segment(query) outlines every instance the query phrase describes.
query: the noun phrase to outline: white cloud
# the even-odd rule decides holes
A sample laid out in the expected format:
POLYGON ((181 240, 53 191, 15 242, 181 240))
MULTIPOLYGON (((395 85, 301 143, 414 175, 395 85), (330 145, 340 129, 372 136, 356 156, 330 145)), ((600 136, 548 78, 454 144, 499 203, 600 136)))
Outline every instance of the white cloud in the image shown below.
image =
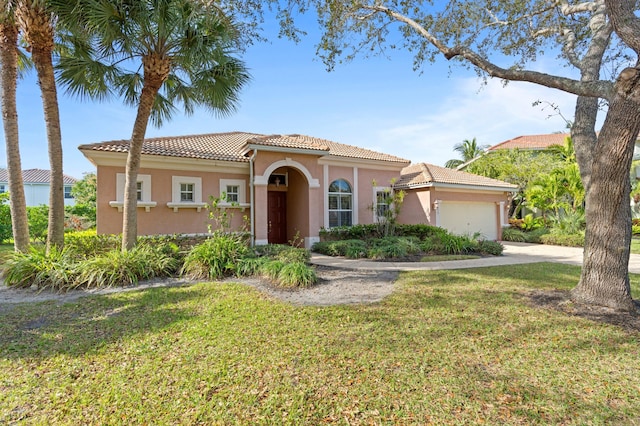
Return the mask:
POLYGON ((525 83, 511 82, 505 88, 499 80, 490 80, 485 87, 475 78, 453 80, 454 90, 449 96, 433 103, 433 111, 427 115, 417 116, 395 126, 378 132, 377 139, 381 150, 394 153, 414 161, 423 161, 442 165, 449 159, 457 157, 452 147, 466 139, 476 138, 480 145, 493 145, 520 135, 552 133, 566 130, 566 122, 547 105, 531 106, 534 102, 540 100, 557 105, 563 116, 569 120, 573 118, 575 103, 575 96, 559 91, 525 83))

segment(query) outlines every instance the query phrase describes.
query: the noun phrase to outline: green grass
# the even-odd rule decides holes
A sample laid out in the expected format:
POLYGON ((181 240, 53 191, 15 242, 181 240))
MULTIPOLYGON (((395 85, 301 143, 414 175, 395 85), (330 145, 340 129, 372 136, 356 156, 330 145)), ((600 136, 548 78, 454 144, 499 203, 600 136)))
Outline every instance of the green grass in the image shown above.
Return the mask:
MULTIPOLYGON (((640 335, 612 326, 529 306, 524 295, 533 289, 570 289, 580 277, 578 267, 548 263, 464 270, 402 273, 395 293, 379 304, 324 307, 299 307, 272 300, 252 288, 233 283, 207 284, 89 297, 67 304, 22 305, 0 312, 0 424, 324 424, 634 424, 640 416, 640 335)), ((631 276, 634 296, 639 298, 640 276, 631 276)))
POLYGON ((640 254, 640 239, 636 238, 633 238, 631 241, 630 251, 634 254, 640 254))

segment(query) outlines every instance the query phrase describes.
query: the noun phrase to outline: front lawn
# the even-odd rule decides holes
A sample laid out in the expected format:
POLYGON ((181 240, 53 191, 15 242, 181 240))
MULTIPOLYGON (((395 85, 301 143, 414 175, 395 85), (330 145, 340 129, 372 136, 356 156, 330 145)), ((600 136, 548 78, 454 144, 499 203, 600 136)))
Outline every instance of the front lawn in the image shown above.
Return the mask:
MULTIPOLYGON (((272 300, 251 288, 237 283, 211 283, 175 288, 164 288, 84 298, 68 304, 47 303, 0 309, 0 424, 324 424, 634 424, 640 417, 640 334, 550 310, 531 307, 525 295, 532 290, 570 289, 579 279, 579 267, 550 263, 464 270, 401 273, 396 293, 380 304, 304 308, 272 300)), ((640 297, 640 275, 631 277, 635 298, 640 297)))

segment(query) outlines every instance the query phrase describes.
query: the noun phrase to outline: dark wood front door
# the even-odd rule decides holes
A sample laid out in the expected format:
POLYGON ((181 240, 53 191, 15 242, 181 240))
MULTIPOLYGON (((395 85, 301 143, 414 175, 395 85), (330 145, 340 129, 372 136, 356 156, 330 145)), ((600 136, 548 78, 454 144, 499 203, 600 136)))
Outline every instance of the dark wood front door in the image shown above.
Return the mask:
POLYGON ((286 227, 286 192, 268 191, 268 242, 271 244, 287 244, 286 227))

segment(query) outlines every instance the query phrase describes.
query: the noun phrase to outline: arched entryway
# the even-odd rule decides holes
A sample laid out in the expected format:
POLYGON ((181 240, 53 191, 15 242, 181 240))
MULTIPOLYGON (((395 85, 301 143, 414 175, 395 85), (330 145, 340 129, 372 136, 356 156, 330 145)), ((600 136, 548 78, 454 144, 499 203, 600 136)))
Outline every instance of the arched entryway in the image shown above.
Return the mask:
POLYGON ((296 239, 304 238, 305 232, 309 227, 308 215, 309 207, 309 188, 305 177, 296 169, 292 167, 280 167, 272 172, 268 178, 267 197, 268 244, 279 244, 296 243, 296 239))
POLYGON ((322 201, 318 194, 319 183, 318 179, 314 178, 306 167, 302 164, 290 159, 272 162, 265 170, 263 174, 254 177, 256 206, 255 225, 256 244, 286 244, 290 243, 307 247, 317 240, 322 208, 322 201))

